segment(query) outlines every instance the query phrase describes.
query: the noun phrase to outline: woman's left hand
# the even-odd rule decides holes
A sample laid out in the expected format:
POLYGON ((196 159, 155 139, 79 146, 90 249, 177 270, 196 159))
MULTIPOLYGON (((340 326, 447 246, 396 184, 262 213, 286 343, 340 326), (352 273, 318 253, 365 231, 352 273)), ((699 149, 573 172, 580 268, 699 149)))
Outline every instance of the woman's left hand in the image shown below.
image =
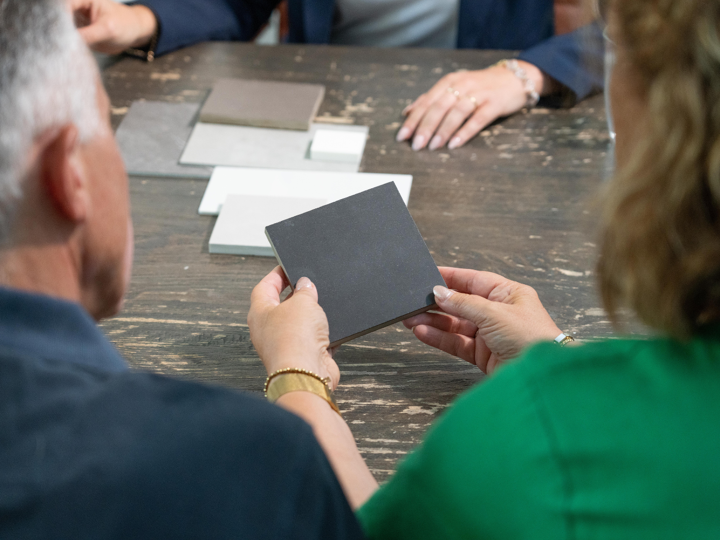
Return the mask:
MULTIPOLYGON (((406 108, 403 112, 407 117, 397 136, 399 143, 412 138, 412 149, 418 151, 427 146, 432 150, 440 148, 447 144, 449 149, 454 149, 463 145, 496 119, 510 115, 522 109, 527 104, 527 95, 522 81, 511 71, 505 67, 496 65, 483 70, 458 72, 446 75, 427 92, 406 108)), ((542 71, 535 66, 526 62, 518 61, 519 65, 526 71, 528 78, 534 82, 536 91, 541 95, 546 88, 546 77, 542 71)))

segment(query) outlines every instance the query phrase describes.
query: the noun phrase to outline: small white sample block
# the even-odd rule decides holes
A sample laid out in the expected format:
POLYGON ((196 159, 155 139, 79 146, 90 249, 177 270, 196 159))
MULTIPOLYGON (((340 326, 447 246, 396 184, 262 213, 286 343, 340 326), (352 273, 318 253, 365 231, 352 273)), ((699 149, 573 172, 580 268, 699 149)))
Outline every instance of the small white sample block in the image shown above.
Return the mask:
POLYGON ((244 195, 228 195, 222 207, 209 242, 209 252, 219 254, 251 255, 273 257, 274 253, 270 244, 265 235, 265 227, 320 207, 327 204, 326 200, 318 199, 252 196, 244 195))
POLYGON ((361 160, 366 142, 366 135, 363 133, 344 131, 318 130, 315 134, 311 145, 310 154, 312 160, 347 162, 358 162, 361 160))

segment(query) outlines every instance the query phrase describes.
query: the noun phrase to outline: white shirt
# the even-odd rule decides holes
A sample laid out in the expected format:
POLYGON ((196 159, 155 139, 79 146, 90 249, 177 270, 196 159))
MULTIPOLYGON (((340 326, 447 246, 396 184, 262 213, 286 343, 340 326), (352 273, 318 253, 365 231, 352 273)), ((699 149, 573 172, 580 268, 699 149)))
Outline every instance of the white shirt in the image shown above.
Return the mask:
POLYGON ((459 4, 460 0, 336 0, 336 17, 330 40, 332 44, 386 47, 419 47, 456 48, 459 4))

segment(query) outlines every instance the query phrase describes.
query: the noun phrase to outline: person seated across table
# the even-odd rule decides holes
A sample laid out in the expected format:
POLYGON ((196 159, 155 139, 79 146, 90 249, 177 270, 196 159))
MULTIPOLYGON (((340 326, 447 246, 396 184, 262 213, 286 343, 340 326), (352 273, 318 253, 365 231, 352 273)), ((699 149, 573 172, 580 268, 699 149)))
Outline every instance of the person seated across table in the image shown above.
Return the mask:
POLYGON ((257 397, 131 370, 94 323, 118 311, 129 279, 132 245, 127 179, 109 122, 109 104, 92 57, 82 41, 63 0, 0 0, 0 313, 0 538, 8 539, 275 538, 311 539, 362 538, 360 527, 324 454, 306 422, 257 397))
MULTIPOLYGON (((492 375, 487 380, 458 399, 440 418, 420 445, 379 491, 366 467, 355 468, 357 452, 346 454, 353 441, 348 427, 320 395, 299 391, 284 394, 272 390, 282 405, 306 418, 313 426, 351 500, 364 502, 357 512, 370 539, 490 538, 495 539, 720 539, 720 466, 720 202, 720 0, 611 0, 609 35, 618 48, 610 91, 617 132, 617 172, 603 195, 598 281, 605 307, 614 321, 621 307, 629 308, 653 331, 651 336, 608 340, 566 347, 553 342, 560 332, 533 289, 491 273, 445 268, 441 270, 449 288, 437 287, 434 293, 441 312, 418 315, 405 323, 422 342, 458 356, 492 375)), ((286 284, 277 269, 254 289, 249 317, 251 337, 269 373, 288 367, 304 368, 338 383, 339 371, 327 350, 327 322, 312 284, 303 277, 294 296, 281 303, 279 294, 286 284)))
MULTIPOLYGON (((518 60, 480 70, 453 73, 445 76, 403 112, 408 116, 397 136, 398 142, 411 139, 414 150, 460 147, 495 120, 536 104, 540 96, 554 95, 568 105, 602 89, 604 46, 601 33, 595 24, 579 28, 585 19, 579 0, 289 0, 289 42, 298 43, 400 47, 404 46, 487 49, 524 50, 518 60)), ((83 25, 81 32, 89 45, 100 52, 117 53, 130 49, 145 48, 151 57, 202 41, 213 40, 251 40, 281 0, 142 0, 129 7, 110 0, 68 0, 83 25)))

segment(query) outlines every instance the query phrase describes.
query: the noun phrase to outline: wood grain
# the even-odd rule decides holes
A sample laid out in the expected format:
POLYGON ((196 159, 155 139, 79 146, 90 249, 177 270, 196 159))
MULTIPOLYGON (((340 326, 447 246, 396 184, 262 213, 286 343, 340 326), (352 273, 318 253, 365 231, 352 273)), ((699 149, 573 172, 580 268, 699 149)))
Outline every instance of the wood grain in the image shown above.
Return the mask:
MULTIPOLYGON (((492 271, 534 286, 560 327, 583 338, 607 337, 612 330, 600 305, 593 285, 595 252, 591 215, 592 200, 606 172, 608 139, 601 96, 592 98, 570 110, 539 109, 502 120, 459 150, 414 153, 407 144, 394 142, 403 108, 446 72, 486 67, 511 53, 495 52, 293 46, 265 47, 234 43, 203 44, 162 57, 151 64, 127 58, 104 69, 103 78, 111 98, 115 128, 134 99, 200 103, 216 80, 226 76, 326 84, 327 92, 319 116, 369 126, 370 132, 361 171, 415 175, 409 208, 437 263, 492 271)), ((136 238, 136 256, 132 283, 122 315, 103 323, 103 329, 134 367, 259 393, 266 374, 250 342, 246 319, 251 288, 276 265, 273 259, 208 254, 208 241, 215 218, 196 215, 206 181, 130 178, 136 238)), ((343 346, 336 356, 343 376, 337 399, 377 480, 385 480, 397 462, 419 442, 430 424, 455 397, 483 378, 475 367, 421 345, 399 324, 343 346)))

